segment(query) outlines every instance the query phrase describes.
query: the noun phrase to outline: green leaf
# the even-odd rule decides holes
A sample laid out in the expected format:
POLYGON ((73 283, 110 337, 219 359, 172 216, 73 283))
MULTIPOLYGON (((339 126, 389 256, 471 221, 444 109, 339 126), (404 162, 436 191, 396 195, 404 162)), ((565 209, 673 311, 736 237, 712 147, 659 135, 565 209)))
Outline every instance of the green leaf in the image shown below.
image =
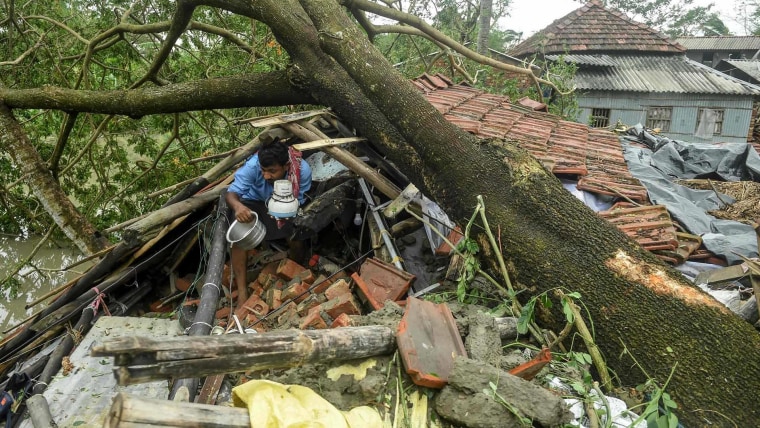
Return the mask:
POLYGON ((581 296, 579 292, 573 292, 565 294, 568 297, 577 300, 581 299, 581 296))
POLYGON ((662 400, 665 407, 671 409, 677 409, 678 407, 677 403, 673 401, 670 397, 668 393, 663 392, 662 396, 662 400))
POLYGON ((517 329, 519 334, 526 334, 528 331, 528 326, 533 319, 534 312, 536 300, 535 298, 531 298, 524 306, 521 314, 518 320, 517 329))
POLYGON ((657 419, 657 427, 660 428, 668 428, 669 426, 668 415, 660 415, 657 419))
POLYGON ((668 428, 677 428, 679 421, 677 416, 673 413, 669 413, 668 416, 668 428))
POLYGON ((80 426, 85 424, 85 421, 79 420, 77 421, 76 421, 71 425, 74 426, 80 426))
POLYGON ((544 293, 542 293, 539 297, 544 308, 550 309, 554 306, 550 298, 544 293))
POLYGON ((574 321, 574 314, 570 306, 570 303, 568 299, 564 298, 561 300, 562 308, 563 312, 568 323, 573 323, 574 321))

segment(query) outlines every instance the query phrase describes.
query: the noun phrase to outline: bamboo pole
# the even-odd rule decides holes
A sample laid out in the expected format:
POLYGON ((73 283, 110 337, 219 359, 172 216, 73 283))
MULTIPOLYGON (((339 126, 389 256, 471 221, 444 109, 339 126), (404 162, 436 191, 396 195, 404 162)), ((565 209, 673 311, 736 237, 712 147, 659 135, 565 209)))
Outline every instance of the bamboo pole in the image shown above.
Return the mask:
POLYGON ((40 394, 36 394, 27 399, 26 402, 27 408, 34 428, 57 428, 57 425, 52 417, 48 403, 45 397, 40 394))
POLYGON ((342 361, 387 354, 395 350, 395 338, 392 329, 382 326, 363 326, 321 330, 295 330, 275 331, 258 334, 242 334, 211 336, 186 336, 157 339, 144 337, 121 337, 108 339, 101 344, 96 344, 91 350, 91 356, 113 356, 116 367, 114 371, 119 386, 170 378, 182 378, 190 375, 200 377, 226 373, 291 367, 316 362, 342 361))
MULTIPOLYGON (((204 337, 209 335, 214 321, 222 286, 222 280, 226 251, 226 233, 229 227, 228 208, 224 195, 220 195, 213 228, 213 235, 208 265, 201 292, 200 302, 192 325, 189 330, 189 336, 204 337)), ((200 380, 194 372, 193 377, 180 379, 174 382, 169 398, 174 398, 181 388, 186 387, 189 392, 188 401, 194 401, 200 380)))
POLYGON ((252 426, 248 410, 243 408, 209 405, 157 399, 151 399, 122 393, 118 393, 115 397, 104 424, 104 428, 153 427, 181 427, 230 428, 248 428, 252 426))
POLYGON ((25 305, 25 310, 35 306, 43 301, 49 297, 59 294, 78 281, 84 274, 81 274, 58 287, 43 294, 33 301, 25 305))

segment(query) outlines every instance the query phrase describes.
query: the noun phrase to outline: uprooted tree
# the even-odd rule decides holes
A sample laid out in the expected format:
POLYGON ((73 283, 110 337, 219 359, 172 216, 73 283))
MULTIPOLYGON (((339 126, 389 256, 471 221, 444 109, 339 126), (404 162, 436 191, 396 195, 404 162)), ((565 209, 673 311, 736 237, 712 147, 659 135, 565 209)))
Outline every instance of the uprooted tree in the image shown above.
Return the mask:
MULTIPOLYGON (((91 113, 133 118, 172 113, 259 106, 278 106, 304 103, 328 106, 362 136, 376 144, 414 183, 459 220, 470 216, 478 194, 484 197, 490 224, 501 229, 501 244, 515 282, 537 293, 557 288, 580 292, 595 326, 596 340, 622 385, 636 385, 645 381, 644 372, 662 382, 678 364, 668 388, 680 407, 678 415, 689 426, 742 423, 759 419, 760 401, 754 392, 760 385, 760 337, 754 329, 606 223, 564 189, 534 158, 511 141, 480 141, 446 121, 405 78, 398 74, 372 45, 359 23, 375 31, 363 12, 384 13, 395 18, 397 13, 365 0, 278 0, 178 0, 170 22, 127 24, 131 9, 117 28, 102 33, 111 35, 91 39, 82 66, 98 50, 119 43, 122 32, 163 31, 147 72, 129 88, 107 91, 60 87, 0 88, 0 102, 7 108, 5 120, 14 120, 10 112, 55 110, 67 113, 60 128, 74 127, 78 114, 91 113), (182 66, 170 62, 171 49, 193 49, 190 45, 176 43, 185 32, 201 28, 215 32, 193 20, 216 14, 229 14, 228 19, 244 17, 266 25, 288 56, 288 67, 260 73, 236 74, 236 64, 225 64, 227 76, 211 78, 200 76, 182 81, 167 81, 161 71, 182 66), (635 365, 629 351, 642 366, 635 365)), ((407 32, 451 42, 424 24, 407 17, 407 32)), ((17 132, 5 131, 0 136, 0 145, 5 148, 24 144, 17 132)), ((146 55, 142 46, 132 46, 129 55, 146 55)), ((47 172, 30 171, 26 182, 34 188, 34 175, 47 172)), ((84 226, 77 233, 92 232, 84 226)))

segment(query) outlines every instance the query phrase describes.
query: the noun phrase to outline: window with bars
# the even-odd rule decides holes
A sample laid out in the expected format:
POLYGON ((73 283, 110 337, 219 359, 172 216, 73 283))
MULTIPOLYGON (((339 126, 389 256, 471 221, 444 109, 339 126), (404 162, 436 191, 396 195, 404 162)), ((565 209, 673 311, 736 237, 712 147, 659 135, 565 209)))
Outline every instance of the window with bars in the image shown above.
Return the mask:
POLYGON ((605 128, 609 126, 610 116, 610 109, 600 108, 593 108, 591 113, 590 122, 590 126, 594 128, 605 128))
POLYGON ((720 135, 722 132, 722 125, 724 117, 724 109, 706 108, 701 108, 698 110, 696 135, 704 135, 705 137, 709 137, 713 135, 720 135))
POLYGON ((650 129, 658 129, 662 132, 666 132, 670 130, 670 127, 672 115, 672 107, 649 107, 646 111, 646 127, 650 129))

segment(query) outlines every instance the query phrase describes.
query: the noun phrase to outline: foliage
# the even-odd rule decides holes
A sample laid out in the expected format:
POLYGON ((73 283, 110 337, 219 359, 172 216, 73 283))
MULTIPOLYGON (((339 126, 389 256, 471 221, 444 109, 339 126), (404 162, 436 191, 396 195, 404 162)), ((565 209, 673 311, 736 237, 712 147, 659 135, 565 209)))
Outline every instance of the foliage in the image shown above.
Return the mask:
MULTIPOLYGON (((286 67, 287 56, 275 41, 268 27, 242 16, 211 9, 198 11, 193 18, 210 28, 220 29, 215 33, 198 30, 186 31, 153 82, 140 83, 162 42, 176 4, 167 0, 147 1, 106 0, 92 1, 69 0, 60 2, 37 2, 15 3, 14 20, 5 20, 0 27, 0 48, 3 58, 19 60, 0 63, 2 85, 12 88, 34 88, 49 85, 65 88, 100 90, 126 89, 138 84, 149 86, 227 75, 232 69, 237 73, 270 71, 286 67), (153 25, 153 31, 120 31, 108 36, 110 29, 121 24, 135 27, 153 25), (241 40, 249 41, 251 45, 240 45, 241 40)), ((272 109, 236 109, 223 112, 207 111, 144 117, 140 119, 80 113, 71 134, 64 138, 62 131, 69 115, 55 111, 18 110, 14 112, 36 149, 80 211, 98 228, 103 229, 157 208, 172 194, 167 194, 157 198, 148 196, 153 192, 197 176, 213 164, 208 162, 192 164, 190 160, 231 150, 250 140, 254 129, 234 124, 234 118, 257 116, 270 113, 272 109)), ((6 153, 0 156, 0 178, 8 187, 0 193, 0 233, 19 234, 40 233, 47 229, 50 219, 30 193, 6 153)))
POLYGON ((717 35, 713 32, 728 31, 716 12, 712 12, 713 4, 706 6, 696 6, 694 0, 608 0, 604 2, 606 7, 619 10, 635 19, 672 37, 704 35, 706 36, 717 35))

